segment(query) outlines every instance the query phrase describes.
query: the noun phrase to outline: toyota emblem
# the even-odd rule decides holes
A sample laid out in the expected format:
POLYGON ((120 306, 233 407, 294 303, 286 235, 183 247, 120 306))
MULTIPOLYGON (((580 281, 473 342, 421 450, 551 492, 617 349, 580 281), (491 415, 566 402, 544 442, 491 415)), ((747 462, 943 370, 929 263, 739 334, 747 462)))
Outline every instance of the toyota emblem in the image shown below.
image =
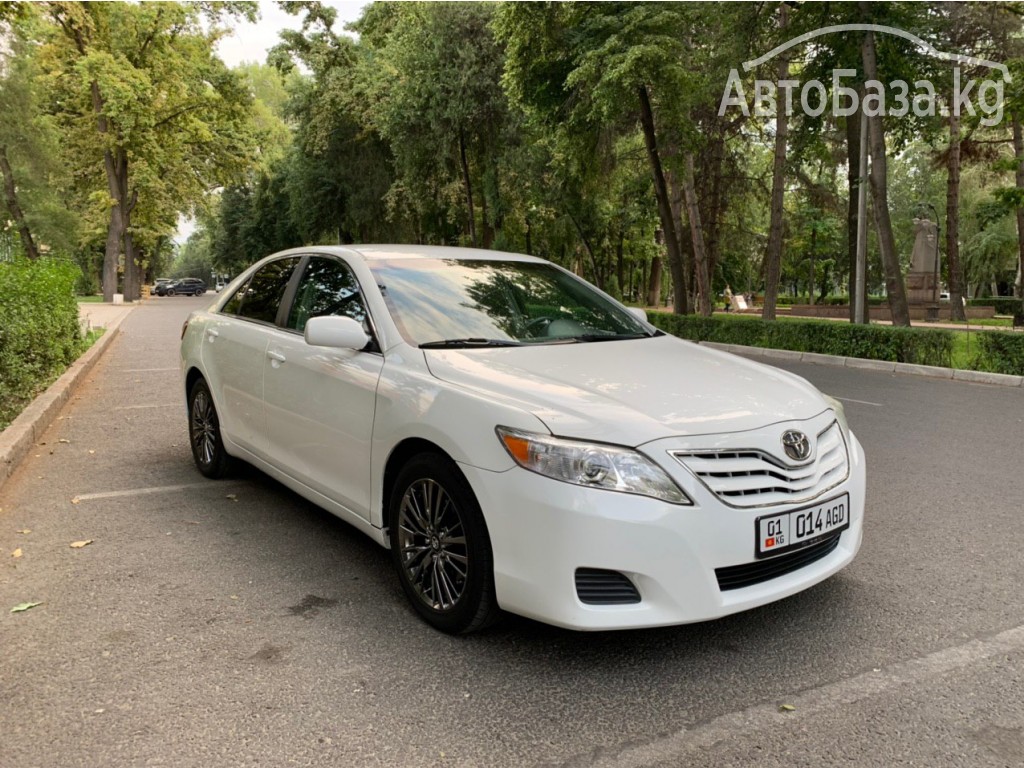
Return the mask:
POLYGON ((782 434, 782 442, 786 455, 791 459, 798 461, 805 461, 810 455, 811 450, 809 439, 804 433, 794 430, 789 430, 782 434))

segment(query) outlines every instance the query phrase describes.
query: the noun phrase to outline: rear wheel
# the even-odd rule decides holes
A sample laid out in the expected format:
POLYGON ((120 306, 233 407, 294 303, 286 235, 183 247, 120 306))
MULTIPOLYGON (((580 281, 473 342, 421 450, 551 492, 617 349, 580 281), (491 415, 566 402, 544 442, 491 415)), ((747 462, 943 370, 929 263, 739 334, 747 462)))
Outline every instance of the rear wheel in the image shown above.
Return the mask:
POLYGON ((426 453, 415 457, 400 471, 392 492, 389 513, 391 554, 403 589, 416 611, 435 628, 451 634, 469 633, 492 624, 501 616, 495 596, 492 552, 484 518, 473 493, 465 479, 452 461, 438 454, 426 453))
POLYGON ((208 386, 204 380, 200 379, 193 384, 190 391, 188 404, 189 418, 189 433, 191 449, 196 466, 204 476, 215 479, 221 478, 229 473, 231 466, 231 459, 224 448, 219 425, 219 419, 208 386))

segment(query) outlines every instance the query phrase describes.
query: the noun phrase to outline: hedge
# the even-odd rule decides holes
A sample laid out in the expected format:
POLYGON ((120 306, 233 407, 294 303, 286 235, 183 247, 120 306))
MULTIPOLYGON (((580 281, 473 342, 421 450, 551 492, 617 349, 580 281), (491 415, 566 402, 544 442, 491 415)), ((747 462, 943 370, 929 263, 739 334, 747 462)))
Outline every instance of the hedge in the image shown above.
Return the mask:
POLYGON ((973 338, 977 341, 980 351, 972 361, 972 367, 976 370, 1015 375, 1024 375, 1024 334, 1002 331, 987 331, 976 334, 973 338))
POLYGON ((967 305, 973 307, 985 307, 989 306, 994 307, 996 314, 1003 315, 1013 315, 1021 310, 1021 299, 1003 296, 1004 297, 994 297, 974 299, 968 299, 967 305))
POLYGON ((7 262, 0 262, 0 429, 4 428, 34 396, 59 375, 84 350, 84 341, 79 322, 78 306, 73 292, 81 270, 71 263, 44 258, 34 261, 17 258, 7 262))
POLYGON ((908 328, 874 325, 856 325, 832 321, 802 320, 766 321, 754 318, 705 317, 656 312, 649 314, 650 322, 659 328, 680 337, 696 341, 709 341, 749 346, 947 367, 951 366, 954 332, 949 330, 908 328))

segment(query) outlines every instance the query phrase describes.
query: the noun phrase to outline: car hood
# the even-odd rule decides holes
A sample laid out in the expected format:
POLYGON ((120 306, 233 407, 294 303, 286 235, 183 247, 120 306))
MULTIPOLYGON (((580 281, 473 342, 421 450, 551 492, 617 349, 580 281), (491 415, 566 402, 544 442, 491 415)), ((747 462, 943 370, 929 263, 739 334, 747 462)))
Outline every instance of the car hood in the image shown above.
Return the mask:
POLYGON ((751 430, 782 421, 809 418, 828 408, 820 393, 802 378, 781 370, 666 335, 647 339, 462 350, 423 350, 430 370, 438 379, 510 402, 536 415, 554 434, 632 446, 663 438, 751 430))

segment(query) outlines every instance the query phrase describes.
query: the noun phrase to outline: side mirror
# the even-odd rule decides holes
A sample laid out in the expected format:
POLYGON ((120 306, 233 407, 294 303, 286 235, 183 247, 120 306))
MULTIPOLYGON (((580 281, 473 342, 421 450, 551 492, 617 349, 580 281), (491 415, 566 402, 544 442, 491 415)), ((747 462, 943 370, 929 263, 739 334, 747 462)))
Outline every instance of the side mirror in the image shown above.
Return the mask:
POLYGON ((633 315, 639 319, 644 322, 648 322, 648 318, 646 310, 640 307, 627 307, 628 311, 633 315))
POLYGON ((305 325, 304 336, 306 343, 315 346, 319 346, 344 349, 362 350, 370 341, 361 324, 352 318, 341 316, 322 316, 309 319, 305 325))

